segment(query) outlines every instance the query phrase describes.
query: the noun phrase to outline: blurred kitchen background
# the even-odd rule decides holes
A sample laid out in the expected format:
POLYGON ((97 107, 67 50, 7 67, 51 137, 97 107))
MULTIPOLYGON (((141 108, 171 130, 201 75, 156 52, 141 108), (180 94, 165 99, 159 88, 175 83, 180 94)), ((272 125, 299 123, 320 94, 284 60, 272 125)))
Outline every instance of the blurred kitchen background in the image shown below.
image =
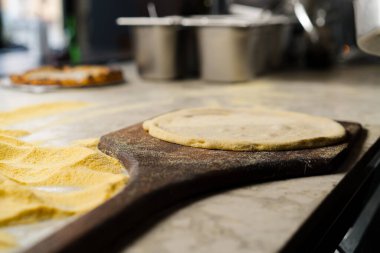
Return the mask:
POLYGON ((351 0, 304 0, 300 2, 304 7, 314 29, 308 31, 308 18, 302 22, 302 11, 296 15, 295 0, 113 0, 109 1, 93 0, 0 0, 0 75, 2 76, 15 72, 20 72, 40 65, 89 64, 109 63, 132 60, 133 56, 133 36, 130 26, 116 26, 116 18, 121 17, 149 17, 148 7, 151 2, 158 17, 176 15, 180 16, 232 14, 248 16, 264 12, 287 17, 290 23, 286 36, 287 37, 280 70, 291 68, 303 68, 324 69, 333 67, 338 64, 353 64, 359 62, 378 62, 378 58, 364 54, 357 47, 355 37, 355 29, 353 5, 351 0), (317 42, 312 40, 313 33, 317 33, 320 38, 317 42))

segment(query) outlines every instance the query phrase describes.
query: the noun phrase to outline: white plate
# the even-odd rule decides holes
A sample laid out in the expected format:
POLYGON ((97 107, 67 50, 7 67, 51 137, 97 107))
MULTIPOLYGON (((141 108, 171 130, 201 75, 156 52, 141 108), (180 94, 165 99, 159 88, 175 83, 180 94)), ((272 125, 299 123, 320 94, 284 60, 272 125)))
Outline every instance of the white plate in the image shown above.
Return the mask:
POLYGON ((38 85, 18 84, 13 84, 11 80, 8 78, 1 78, 0 81, 0 87, 14 89, 26 92, 35 93, 43 93, 51 91, 61 87, 58 85, 38 85))
POLYGON ((1 78, 0 81, 0 87, 1 87, 18 90, 25 92, 34 93, 44 93, 59 89, 80 88, 105 87, 103 86, 105 86, 121 84, 125 82, 126 81, 116 81, 102 84, 98 84, 81 86, 74 86, 68 87, 70 86, 52 85, 41 85, 19 84, 14 84, 10 79, 6 77, 7 78, 1 78))

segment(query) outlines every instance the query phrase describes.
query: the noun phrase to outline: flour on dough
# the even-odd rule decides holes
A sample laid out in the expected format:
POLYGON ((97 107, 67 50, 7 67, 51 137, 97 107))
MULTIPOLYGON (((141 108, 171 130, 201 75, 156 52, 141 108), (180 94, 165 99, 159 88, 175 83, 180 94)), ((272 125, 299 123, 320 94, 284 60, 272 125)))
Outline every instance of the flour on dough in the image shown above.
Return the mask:
POLYGON ((343 140, 346 133, 344 127, 335 121, 327 118, 293 112, 273 110, 264 108, 253 108, 249 109, 243 108, 236 109, 226 108, 189 108, 165 114, 144 122, 143 127, 152 136, 165 141, 198 148, 244 151, 256 151, 289 150, 320 147, 337 143, 343 140))

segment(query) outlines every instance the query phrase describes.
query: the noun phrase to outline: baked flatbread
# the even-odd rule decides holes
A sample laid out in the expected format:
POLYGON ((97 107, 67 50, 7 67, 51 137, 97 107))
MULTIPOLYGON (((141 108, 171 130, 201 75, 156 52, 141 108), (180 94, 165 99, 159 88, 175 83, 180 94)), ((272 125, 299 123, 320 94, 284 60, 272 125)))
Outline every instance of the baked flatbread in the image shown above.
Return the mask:
POLYGON ((55 85, 67 87, 76 87, 87 86, 104 85, 112 83, 121 82, 124 80, 122 71, 105 66, 87 65, 82 65, 80 66, 66 66, 61 68, 49 66, 36 68, 19 75, 11 75, 10 78, 13 84, 44 85, 55 85))
POLYGON ((198 148, 244 151, 254 151, 289 150, 319 147, 337 143, 343 140, 346 133, 342 125, 328 118, 314 116, 300 113, 259 108, 246 109, 208 108, 191 108, 177 111, 165 114, 144 122, 143 127, 152 136, 165 141, 198 148))

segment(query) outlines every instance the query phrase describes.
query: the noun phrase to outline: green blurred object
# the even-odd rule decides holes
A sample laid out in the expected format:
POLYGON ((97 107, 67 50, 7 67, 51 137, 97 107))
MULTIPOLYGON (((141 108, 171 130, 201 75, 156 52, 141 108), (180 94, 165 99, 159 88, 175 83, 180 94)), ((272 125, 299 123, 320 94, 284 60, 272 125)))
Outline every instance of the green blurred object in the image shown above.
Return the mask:
POLYGON ((70 59, 70 63, 75 64, 76 64, 80 63, 81 59, 81 53, 78 41, 77 30, 77 24, 75 16, 71 15, 67 15, 66 17, 65 15, 65 28, 69 41, 68 50, 70 59))

